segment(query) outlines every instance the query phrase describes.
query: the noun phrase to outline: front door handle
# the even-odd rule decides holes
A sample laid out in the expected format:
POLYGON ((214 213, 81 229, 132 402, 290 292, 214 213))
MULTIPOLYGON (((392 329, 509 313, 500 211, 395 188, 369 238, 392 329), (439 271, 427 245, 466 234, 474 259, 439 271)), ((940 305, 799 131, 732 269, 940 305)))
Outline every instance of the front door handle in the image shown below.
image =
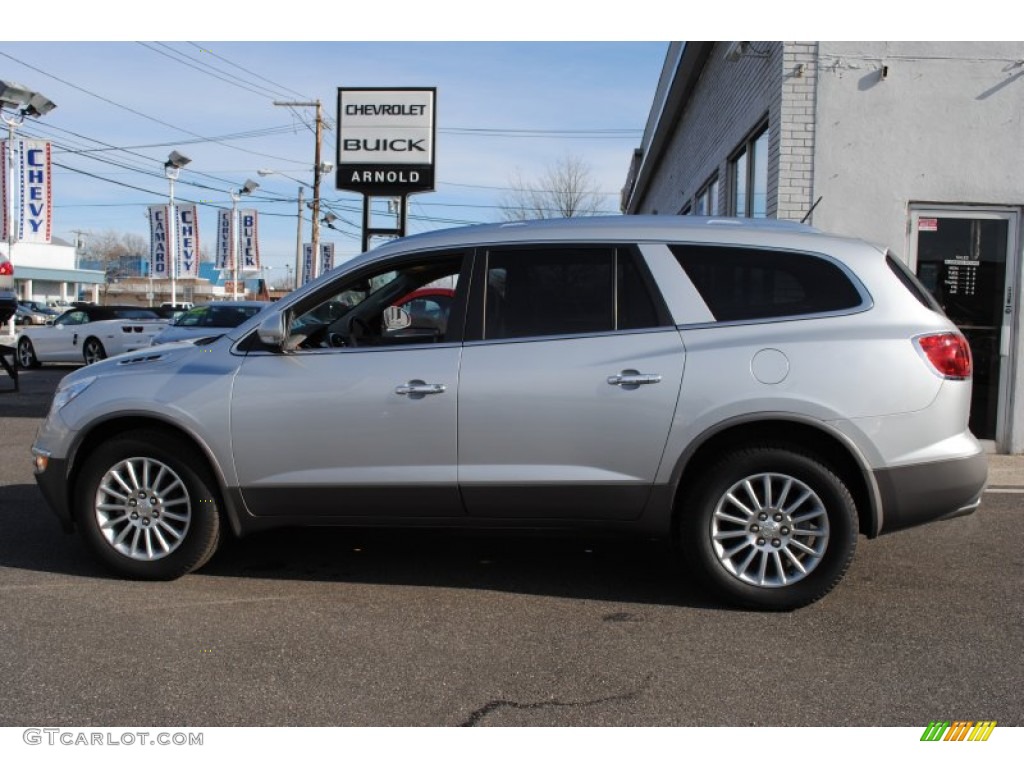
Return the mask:
POLYGON ((440 384, 427 384, 421 380, 411 380, 405 384, 397 386, 394 391, 398 395, 414 397, 442 393, 446 391, 446 385, 440 384))
POLYGON ((625 370, 618 374, 607 378, 608 385, 620 386, 626 388, 634 388, 641 385, 661 383, 662 377, 660 374, 646 374, 633 370, 625 370))

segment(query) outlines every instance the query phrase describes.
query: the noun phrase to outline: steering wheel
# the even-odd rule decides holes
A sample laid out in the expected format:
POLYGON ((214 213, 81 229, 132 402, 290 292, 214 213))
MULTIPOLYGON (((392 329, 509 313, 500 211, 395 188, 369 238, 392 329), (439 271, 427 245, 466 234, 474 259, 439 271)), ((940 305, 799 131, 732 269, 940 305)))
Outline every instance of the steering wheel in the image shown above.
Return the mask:
POLYGON ((353 317, 349 320, 348 327, 348 336, 347 345, 355 347, 360 345, 360 339, 366 339, 370 334, 369 326, 365 321, 357 317, 353 317))

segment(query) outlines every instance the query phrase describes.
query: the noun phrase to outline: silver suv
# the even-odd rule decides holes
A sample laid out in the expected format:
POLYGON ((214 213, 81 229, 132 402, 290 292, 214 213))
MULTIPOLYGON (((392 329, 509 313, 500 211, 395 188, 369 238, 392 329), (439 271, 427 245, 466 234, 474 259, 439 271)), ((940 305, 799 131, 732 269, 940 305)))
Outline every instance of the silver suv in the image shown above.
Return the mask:
POLYGON ((883 249, 791 224, 667 217, 609 217, 482 226, 429 233, 390 243, 314 281, 223 336, 161 346, 95 363, 64 378, 33 448, 37 481, 65 527, 79 527, 97 556, 121 574, 144 579, 174 579, 205 564, 223 535, 291 525, 387 525, 593 530, 672 537, 695 574, 726 599, 751 607, 787 610, 820 599, 841 580, 859 538, 969 513, 978 506, 986 478, 986 459, 967 427, 972 359, 965 339, 901 262, 883 249), (410 295, 428 286, 452 296, 442 310, 410 312, 410 295))

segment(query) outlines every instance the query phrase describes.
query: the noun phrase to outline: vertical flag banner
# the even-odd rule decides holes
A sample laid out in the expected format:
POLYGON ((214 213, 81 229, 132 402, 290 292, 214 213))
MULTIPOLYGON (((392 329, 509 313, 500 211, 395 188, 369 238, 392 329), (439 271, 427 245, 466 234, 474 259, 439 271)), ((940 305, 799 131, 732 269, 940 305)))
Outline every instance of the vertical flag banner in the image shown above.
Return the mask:
POLYGON ((9 239, 8 227, 9 209, 9 196, 11 192, 8 188, 8 144, 7 140, 0 142, 0 176, 0 202, 2 202, 2 210, 0 210, 0 240, 6 243, 9 239))
POLYGON ((240 270, 244 272, 260 271, 261 267, 258 240, 258 215, 255 209, 239 210, 240 270))
POLYGON ((52 191, 51 150, 49 142, 31 139, 22 139, 17 141, 19 153, 19 194, 21 202, 19 220, 19 240, 37 243, 50 243, 52 230, 52 191))
POLYGON ((332 241, 328 243, 321 243, 320 274, 324 274, 332 269, 334 265, 335 245, 332 241))
POLYGON ((171 275, 168 249, 169 245, 168 227, 169 217, 169 207, 165 205, 152 205, 148 207, 150 223, 150 274, 155 279, 169 279, 171 275))
POLYGON ((303 256, 302 279, 301 284, 305 284, 313 280, 316 276, 316 261, 311 243, 305 243, 303 246, 303 256))
POLYGON ((176 241, 178 261, 177 278, 199 278, 199 230, 197 208, 195 204, 176 204, 178 223, 178 228, 176 241))
POLYGON ((216 264, 217 270, 232 270, 234 266, 234 253, 233 242, 232 209, 218 209, 216 264))

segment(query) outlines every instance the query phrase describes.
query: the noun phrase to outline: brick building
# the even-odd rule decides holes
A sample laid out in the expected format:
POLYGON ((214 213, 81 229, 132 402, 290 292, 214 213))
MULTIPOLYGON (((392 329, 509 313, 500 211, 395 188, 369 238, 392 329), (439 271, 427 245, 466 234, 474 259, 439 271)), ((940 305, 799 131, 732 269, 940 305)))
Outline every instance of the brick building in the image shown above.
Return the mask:
POLYGON ((911 266, 969 338, 976 361, 972 429, 997 451, 1024 452, 1024 340, 1020 295, 1024 288, 1021 226, 1024 202, 1024 43, 1020 42, 677 42, 670 45, 640 148, 635 151, 622 194, 622 211, 630 213, 760 216, 801 221, 827 231, 859 237, 888 246, 911 266))

